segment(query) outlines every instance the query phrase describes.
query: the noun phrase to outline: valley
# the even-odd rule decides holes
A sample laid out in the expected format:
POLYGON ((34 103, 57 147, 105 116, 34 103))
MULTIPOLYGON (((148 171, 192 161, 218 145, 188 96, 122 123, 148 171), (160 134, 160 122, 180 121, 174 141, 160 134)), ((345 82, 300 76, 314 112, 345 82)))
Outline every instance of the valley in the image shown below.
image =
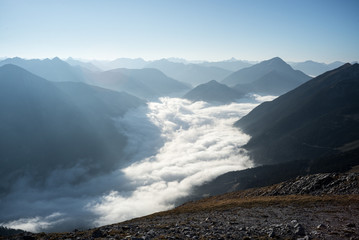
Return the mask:
MULTIPOLYGON (((6 167, 1 170, 1 225, 8 228, 37 232, 69 231, 76 228, 81 231, 62 235, 43 235, 46 239, 79 237, 83 239, 133 236, 153 239, 167 237, 189 238, 203 236, 207 239, 220 237, 227 238, 277 236, 296 237, 297 224, 285 216, 294 214, 311 238, 320 219, 310 221, 299 213, 297 201, 308 203, 308 211, 319 216, 328 209, 331 202, 338 202, 338 208, 328 221, 333 225, 340 236, 346 234, 340 230, 342 225, 335 220, 346 197, 336 197, 340 189, 325 193, 326 198, 308 197, 288 186, 288 198, 265 193, 242 200, 243 196, 221 194, 268 186, 309 174, 346 172, 358 164, 357 133, 357 95, 358 64, 347 64, 312 79, 276 57, 238 70, 231 75, 199 84, 180 81, 167 76, 159 70, 150 68, 132 69, 119 68, 105 71, 85 63, 74 66, 57 58, 44 60, 7 59, 0 62, 1 106, 1 142, 3 149, 1 158, 6 167), (267 211, 281 212, 278 222, 263 222, 250 228, 245 227, 256 214, 268 215, 267 211), (237 215, 246 216, 238 224, 242 230, 226 225, 234 216, 231 209, 236 209, 237 215), (115 229, 107 225, 166 210, 170 211, 121 224, 115 229), (214 196, 215 203, 206 203, 202 211, 202 197, 214 196), (226 84, 231 79, 241 80, 243 73, 247 82, 226 84), (249 212, 241 207, 249 204, 255 210, 249 212), (154 225, 164 225, 164 216, 167 227, 153 229, 154 225), (213 219, 208 224, 202 223, 203 218, 213 219), (221 227, 215 229, 213 222, 221 222, 221 227), (102 230, 82 231, 100 226, 102 230), (137 227, 123 228, 128 223, 137 227), (214 231, 205 233, 212 226, 214 231), (179 219, 172 219, 178 213, 179 219), (194 219, 189 226, 188 219, 194 219), (177 232, 167 231, 174 228, 177 232)), ((357 186, 346 193, 356 207, 357 186)), ((330 232, 322 230, 318 237, 332 236, 330 232)), ((172 65, 183 69, 184 63, 172 65)), ((29 235, 37 239, 42 235, 29 235)), ((352 222, 357 222, 346 215, 342 213, 352 222)), ((72 64, 82 63, 72 59, 72 64)), ((205 69, 208 63, 200 66, 205 69)))

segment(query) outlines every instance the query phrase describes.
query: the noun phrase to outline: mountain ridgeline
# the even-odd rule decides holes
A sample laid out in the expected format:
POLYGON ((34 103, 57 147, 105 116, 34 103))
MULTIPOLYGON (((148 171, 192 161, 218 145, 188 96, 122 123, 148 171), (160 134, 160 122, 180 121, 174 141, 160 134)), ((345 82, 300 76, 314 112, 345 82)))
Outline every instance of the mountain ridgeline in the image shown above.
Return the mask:
POLYGON ((16 57, 14 58, 10 58, 0 61, 0 66, 8 64, 12 64, 20 67, 26 70, 47 80, 55 82, 71 81, 72 82, 86 82, 86 75, 90 74, 90 70, 78 66, 76 67, 72 66, 69 64, 56 57, 52 59, 43 59, 45 60, 34 59, 28 60, 16 57))
MULTIPOLYGON (((143 167, 135 161, 148 164, 150 171, 144 173, 152 178, 159 169, 165 173, 157 178, 167 183, 184 178, 175 166, 152 168, 152 164, 158 164, 157 159, 162 158, 167 162, 171 157, 176 160, 177 150, 190 148, 199 152, 191 152, 190 178, 194 168, 192 162, 214 175, 212 165, 199 165, 211 161, 212 156, 228 147, 223 157, 226 161, 230 158, 236 166, 238 154, 251 164, 247 152, 256 167, 239 171, 228 172, 199 186, 189 180, 183 193, 171 196, 170 204, 181 204, 185 201, 228 192, 273 184, 303 175, 330 172, 347 172, 359 164, 359 64, 346 64, 313 78, 292 67, 277 57, 254 65, 236 60, 208 63, 190 63, 180 59, 151 61, 140 59, 118 59, 114 61, 94 61, 88 64, 71 58, 64 62, 58 58, 41 60, 7 59, 0 62, 0 195, 3 230, 8 235, 19 231, 6 228, 18 226, 7 224, 19 219, 30 219, 34 216, 50 221, 50 231, 69 229, 73 225, 86 228, 92 226, 102 206, 113 206, 111 198, 132 201, 132 196, 147 190, 153 195, 158 191, 152 191, 155 182, 134 178, 143 167), (243 106, 248 110, 258 102, 252 99, 252 93, 262 95, 278 95, 275 100, 262 103, 245 116, 233 123, 233 113, 243 106), (181 97, 193 101, 204 101, 210 104, 193 104, 183 100, 159 97, 181 97), (216 124, 223 118, 226 122, 219 130, 206 123, 216 124), (242 147, 248 136, 242 134, 242 139, 236 128, 249 135, 251 139, 242 147), (167 127, 177 134, 163 134, 167 127), (198 113, 191 110, 199 107, 204 110, 198 113), (211 142, 220 143, 220 147, 212 147, 211 142), (211 129, 210 135, 198 135, 211 129), (223 105, 241 101, 245 104, 223 105), (222 137, 218 137, 217 132, 224 129, 222 137), (174 145, 166 150, 167 141, 174 145), (62 213, 57 216, 50 220, 53 213, 62 213), (207 118, 208 112, 216 114, 207 118), (178 200, 175 196, 186 196, 178 200), (196 123, 202 128, 195 128, 196 123), (192 142, 199 139, 199 144, 192 142)), ((161 200, 169 198, 161 196, 154 203, 161 205, 161 200)), ((231 165, 225 168, 219 164, 222 171, 233 169, 231 165)), ((39 226, 36 231, 47 231, 46 227, 39 226)), ((315 179, 321 182, 319 174, 315 179)))
POLYGON ((227 77, 223 79, 222 83, 226 84, 240 91, 249 93, 249 92, 261 94, 266 95, 280 95, 289 91, 302 84, 311 78, 302 72, 294 69, 278 57, 272 59, 262 62, 247 68, 245 68, 233 73, 227 77))
POLYGON ((237 122, 235 126, 239 127, 244 131, 252 136, 252 137, 245 147, 250 151, 253 158, 256 162, 261 164, 268 163, 275 163, 299 159, 313 158, 335 153, 358 147, 359 139, 359 64, 346 64, 341 67, 321 75, 316 78, 311 80, 292 91, 283 95, 271 102, 263 103, 237 122))
POLYGON ((50 82, 27 71, 17 66, 8 64, 0 67, 0 145, 2 150, 0 154, 1 165, 0 174, 1 183, 0 188, 2 194, 6 193, 17 179, 24 176, 30 177, 29 181, 43 182, 54 169, 69 169, 75 167, 83 167, 84 171, 74 175, 67 179, 68 175, 63 177, 63 184, 69 183, 79 182, 91 176, 111 171, 114 167, 124 163, 121 159, 123 149, 126 143, 126 137, 119 133, 112 119, 120 116, 130 109, 145 104, 142 100, 125 93, 120 93, 83 84, 70 82, 58 83, 50 82))
POLYGON ((195 64, 191 64, 177 63, 171 62, 165 59, 162 59, 148 64, 146 67, 158 69, 167 75, 173 78, 191 85, 195 87, 196 86, 207 82, 213 79, 220 80, 233 72, 216 66, 206 66, 195 64))
POLYGON ((244 147, 249 153, 252 159, 258 167, 239 171, 228 172, 200 186, 194 188, 190 196, 178 201, 180 203, 210 195, 216 195, 251 188, 267 186, 308 174, 347 172, 359 164, 359 64, 345 64, 337 69, 327 72, 313 79, 270 102, 263 103, 254 109, 248 114, 235 123, 235 126, 240 128, 245 132, 251 135, 251 139, 244 147))
POLYGON ((338 61, 328 64, 311 61, 306 61, 304 62, 292 63, 291 66, 295 69, 299 70, 311 76, 317 76, 325 72, 332 70, 341 66, 345 64, 345 63, 338 61))
POLYGON ((45 79, 54 82, 79 82, 93 85, 117 91, 124 91, 141 98, 155 98, 161 96, 179 93, 180 95, 189 89, 188 84, 183 83, 167 76, 158 70, 149 68, 139 69, 131 69, 121 68, 103 71, 88 63, 86 64, 71 59, 67 60, 73 64, 73 65, 68 64, 68 63, 57 58, 40 60, 39 59, 27 60, 19 58, 11 58, 0 61, 0 66, 8 64, 13 64, 20 67, 45 79))
POLYGON ((192 101, 204 101, 214 103, 230 103, 235 101, 243 97, 245 95, 239 91, 236 90, 231 88, 224 84, 218 83, 217 81, 213 80, 209 82, 204 84, 201 84, 196 87, 184 95, 184 98, 188 99, 192 101))
POLYGON ((125 91, 136 96, 143 98, 152 98, 169 95, 176 93, 185 91, 189 89, 189 86, 183 83, 172 78, 168 77, 160 71, 156 69, 151 68, 137 69, 130 69, 120 68, 102 72, 93 73, 89 78, 89 83, 102 87, 118 91, 125 91))

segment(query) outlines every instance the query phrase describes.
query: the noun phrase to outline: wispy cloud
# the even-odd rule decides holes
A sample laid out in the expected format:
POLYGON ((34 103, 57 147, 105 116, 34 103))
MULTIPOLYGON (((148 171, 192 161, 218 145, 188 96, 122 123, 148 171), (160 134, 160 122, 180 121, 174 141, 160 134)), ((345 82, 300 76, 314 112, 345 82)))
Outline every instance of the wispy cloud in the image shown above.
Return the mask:
POLYGON ((8 227, 10 227, 16 229, 22 229, 28 231, 35 232, 39 232, 52 226, 56 224, 58 224, 64 221, 63 215, 59 213, 54 213, 48 216, 42 217, 39 216, 31 218, 23 218, 13 221, 11 221, 7 223, 2 223, 1 225, 8 227))

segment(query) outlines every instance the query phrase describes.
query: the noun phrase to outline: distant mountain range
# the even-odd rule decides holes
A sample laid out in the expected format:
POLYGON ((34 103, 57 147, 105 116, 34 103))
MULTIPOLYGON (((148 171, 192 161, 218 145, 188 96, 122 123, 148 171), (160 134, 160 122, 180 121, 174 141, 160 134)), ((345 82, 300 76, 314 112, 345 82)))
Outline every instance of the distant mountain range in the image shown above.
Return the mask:
POLYGON ((310 79, 311 78, 300 71, 294 70, 286 63, 280 58, 276 57, 276 58, 261 62, 248 68, 244 68, 231 74, 221 82, 224 83, 235 88, 235 89, 240 91, 249 93, 249 92, 262 94, 265 95, 280 95, 288 91, 293 89, 298 86, 310 79))
POLYGON ((0 62, 0 66, 7 64, 14 64, 50 81, 57 82, 80 82, 98 86, 118 91, 125 91, 138 97, 143 98, 153 98, 161 96, 166 96, 177 93, 181 94, 190 88, 188 85, 166 76, 163 73, 156 69, 115 69, 107 71, 101 71, 90 63, 83 63, 80 61, 69 59, 68 60, 72 65, 58 58, 41 60, 36 59, 32 60, 27 60, 19 58, 12 58, 10 59, 6 59, 0 62))
POLYGON ((219 81, 231 73, 233 72, 222 68, 211 66, 204 66, 196 64, 191 64, 177 63, 171 62, 165 59, 150 62, 146 67, 158 69, 168 76, 183 82, 190 84, 194 86, 205 83, 214 79, 219 81))
MULTIPOLYGON (((152 61, 147 61, 140 58, 135 59, 127 58, 121 58, 111 61, 105 61, 93 60, 88 62, 76 60, 70 58, 65 61, 74 66, 80 66, 94 71, 103 70, 110 70, 118 68, 140 69, 145 68, 156 68, 163 72, 167 75, 177 80, 188 83, 194 86, 205 83, 213 79, 226 84, 230 86, 234 86, 236 80, 228 80, 231 78, 242 78, 241 82, 235 84, 242 84, 237 88, 241 88, 245 91, 260 92, 264 94, 271 91, 271 94, 281 94, 289 90, 291 81, 283 82, 283 79, 288 79, 288 66, 277 69, 278 66, 271 66, 266 70, 263 63, 261 67, 257 67, 251 70, 246 70, 240 73, 233 73, 240 70, 254 66, 253 62, 238 60, 233 58, 228 60, 215 62, 191 62, 184 59, 175 58, 171 58, 152 61), (271 87, 274 84, 267 84, 265 88, 259 79, 260 77, 264 82, 267 77, 271 81, 279 83, 284 83, 288 85, 275 93, 271 87), (274 70, 274 74, 269 72, 274 70), (232 72, 234 76, 229 76, 232 72), (286 72, 284 75, 282 70, 286 72)), ((290 66, 312 77, 317 76, 325 72, 337 68, 345 63, 337 61, 330 64, 320 63, 309 60, 304 62, 289 62, 290 66)), ((299 80, 304 77, 298 74, 291 75, 291 79, 299 80)))
POLYGON ((74 59, 70 57, 71 58, 68 58, 64 61, 66 62, 72 66, 78 66, 83 68, 87 68, 88 70, 95 71, 102 71, 102 69, 101 69, 90 62, 87 62, 74 59))
POLYGON ((210 67, 216 67, 220 68, 234 72, 244 68, 252 66, 253 64, 247 61, 245 61, 237 60, 233 58, 231 59, 226 61, 210 62, 206 62, 200 63, 198 64, 203 66, 210 67))
POLYGON ((325 72, 332 70, 341 66, 345 63, 337 61, 330 64, 320 63, 309 60, 304 62, 292 63, 290 64, 293 68, 301 71, 311 76, 317 76, 324 73, 325 72))
POLYGON ((358 118, 359 110, 359 64, 346 64, 339 68, 325 73, 311 80, 292 91, 279 97, 271 102, 263 103, 237 122, 235 125, 239 127, 244 131, 252 136, 251 139, 245 147, 250 151, 252 156, 256 163, 260 164, 275 163, 299 159, 313 158, 336 153, 359 147, 359 122, 358 118))
MULTIPOLYGON (((179 201, 180 203, 210 195, 214 195, 251 188, 267 186, 308 174, 337 172, 347 172, 359 164, 359 64, 346 64, 309 81, 297 88, 270 102, 263 103, 237 122, 235 126, 239 127, 245 132, 251 135, 250 141, 244 146, 249 152, 257 167, 240 171, 229 172, 220 176, 215 179, 195 188, 193 194, 179 201)), ((312 188, 320 190, 319 185, 312 188)))
POLYGON ((8 64, 13 64, 18 66, 28 71, 48 80, 56 82, 70 81, 73 82, 85 82, 85 76, 90 70, 79 67, 74 67, 58 58, 48 59, 41 60, 37 59, 26 60, 21 58, 8 58, 0 62, 0 66, 8 64))
POLYGON ((184 95, 183 98, 185 98, 194 101, 202 101, 218 103, 228 103, 233 102, 243 97, 245 95, 244 94, 231 88, 224 84, 218 83, 217 81, 213 80, 209 82, 204 84, 199 85, 184 95))
POLYGON ((218 102, 227 103, 232 102, 244 96, 245 94, 252 93, 263 95, 281 95, 299 86, 311 78, 298 70, 293 70, 290 66, 281 59, 277 57, 266 61, 261 62, 250 67, 242 69, 234 73, 233 73, 223 80, 223 83, 235 85, 233 87, 229 87, 225 84, 221 84, 215 81, 199 85, 184 96, 186 98, 195 101, 201 100, 209 102, 218 102))
POLYGON ((17 178, 25 176, 30 177, 29 181, 40 182, 54 169, 81 168, 80 172, 71 176, 63 176, 64 185, 68 181, 72 184, 79 182, 91 176, 111 171, 114 167, 124 163, 122 151, 126 143, 126 137, 119 133, 112 119, 120 116, 130 109, 145 104, 142 100, 130 95, 90 86, 82 83, 70 82, 62 82, 56 83, 48 81, 17 66, 9 64, 0 67, 0 159, 2 167, 0 169, 0 192, 5 193, 10 188, 17 178))
POLYGON ((145 68, 148 64, 149 63, 141 58, 132 59, 130 58, 119 58, 111 61, 101 60, 94 60, 90 61, 90 63, 105 71, 106 71, 119 68, 140 69, 145 68))
POLYGON ((185 91, 189 89, 189 86, 181 82, 171 78, 167 76, 160 71, 156 69, 145 68, 145 69, 124 69, 116 69, 103 72, 94 73, 88 78, 91 79, 90 83, 99 86, 118 91, 124 91, 139 97, 144 98, 151 98, 163 96, 168 96, 172 94, 185 91))

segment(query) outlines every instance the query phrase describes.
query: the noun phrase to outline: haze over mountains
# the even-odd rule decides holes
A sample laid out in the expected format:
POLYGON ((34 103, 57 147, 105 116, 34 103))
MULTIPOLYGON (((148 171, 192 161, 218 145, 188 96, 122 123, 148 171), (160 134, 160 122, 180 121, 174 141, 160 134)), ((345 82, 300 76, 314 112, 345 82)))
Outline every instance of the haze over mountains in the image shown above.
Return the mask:
POLYGON ((102 62, 103 66, 96 66, 96 60, 91 63, 68 59, 71 64, 57 58, 41 60, 7 59, 0 62, 0 160, 3 167, 0 171, 1 225, 23 227, 36 231, 56 231, 73 229, 73 226, 85 228, 114 222, 169 208, 189 196, 196 197, 271 183, 308 172, 347 170, 357 163, 358 144, 359 76, 358 64, 347 64, 313 79, 299 70, 295 70, 281 59, 277 57, 255 64, 236 60, 219 62, 188 63, 182 60, 161 60, 149 62, 139 59, 121 59, 111 62, 102 62), (264 164, 262 167, 235 172, 230 172, 264 164), (264 101, 269 101, 279 96, 276 100, 258 105, 264 101), (197 192, 196 196, 190 194, 193 189, 197 192), (118 68, 120 64, 128 66, 118 68))
POLYGON ((10 58, 0 61, 0 66, 7 64, 13 64, 25 69, 39 76, 51 81, 58 82, 66 81, 79 82, 84 82, 84 72, 87 72, 87 69, 82 68, 78 67, 73 67, 58 58, 48 59, 41 60, 37 59, 26 60, 21 58, 15 57, 17 58, 10 58))
POLYGON ((280 97, 269 103, 263 104, 255 109, 249 114, 235 124, 253 137, 246 146, 251 152, 258 163, 275 163, 299 159, 311 158, 333 153, 350 146, 355 147, 356 142, 359 138, 359 124, 357 116, 359 107, 359 64, 345 64, 340 68, 330 71, 311 80, 292 91, 280 97))
POLYGON ((146 98, 150 98, 157 97, 165 95, 170 95, 177 92, 182 92, 189 89, 189 86, 181 82, 166 76, 163 73, 156 69, 147 68, 143 69, 129 69, 122 68, 101 72, 95 73, 88 77, 88 82, 92 84, 118 91, 125 91, 139 97, 146 98))
POLYGON ((232 88, 231 88, 224 84, 218 83, 217 81, 213 80, 209 82, 204 84, 201 84, 196 87, 184 95, 183 98, 185 98, 194 101, 203 101, 213 103, 230 103, 240 99, 240 98, 244 97, 245 94, 232 88))
POLYGON ((247 68, 245 68, 233 73, 224 79, 222 82, 237 89, 242 89, 242 91, 260 93, 266 95, 279 95, 293 89, 311 78, 298 70, 294 70, 286 63, 280 58, 277 57, 272 59, 268 60, 247 68))
POLYGON ((122 116, 129 110, 145 103, 141 100, 126 93, 120 93, 75 82, 53 83, 48 81, 14 65, 0 66, 1 129, 1 157, 3 164, 1 171, 1 193, 6 193, 21 176, 28 175, 33 184, 38 184, 48 177, 54 169, 69 169, 75 166, 84 167, 83 171, 73 175, 67 180, 65 175, 62 184, 76 183, 100 172, 108 171, 121 164, 126 137, 116 131, 116 127, 110 118, 122 116))
POLYGON ((330 71, 311 80, 292 91, 285 94, 270 102, 264 102, 234 124, 252 137, 244 147, 249 152, 256 165, 264 165, 250 169, 227 173, 195 189, 191 198, 187 198, 184 200, 199 198, 204 195, 214 195, 232 191, 264 186, 295 178, 301 175, 331 172, 347 172, 359 163, 359 121, 358 117, 359 111, 359 64, 345 64, 337 69, 330 71))
POLYGON ((324 63, 320 63, 309 60, 309 61, 295 63, 291 63, 291 66, 295 69, 299 70, 311 76, 317 76, 323 73, 339 67, 343 65, 345 63, 343 62, 338 61, 328 64, 324 63))
POLYGON ((231 71, 217 67, 213 66, 204 66, 196 64, 192 64, 174 63, 164 59, 155 61, 146 66, 158 69, 162 71, 167 75, 184 82, 191 84, 192 86, 196 86, 199 84, 205 83, 213 79, 218 80, 222 79, 231 73, 231 71))

